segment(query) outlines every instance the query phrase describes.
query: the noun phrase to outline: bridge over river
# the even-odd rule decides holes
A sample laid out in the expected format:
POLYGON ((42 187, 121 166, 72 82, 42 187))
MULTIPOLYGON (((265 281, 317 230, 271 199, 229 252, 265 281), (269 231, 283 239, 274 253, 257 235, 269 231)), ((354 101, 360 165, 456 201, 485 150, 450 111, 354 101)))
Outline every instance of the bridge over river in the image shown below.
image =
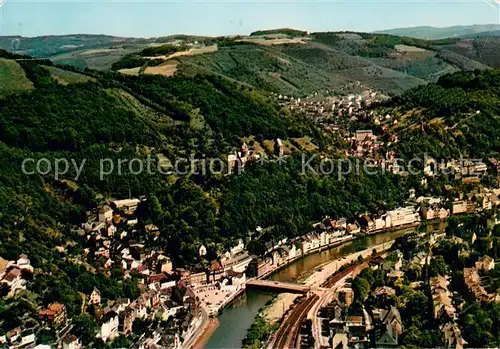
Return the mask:
MULTIPOLYGON (((247 280, 247 292, 233 302, 233 304, 226 308, 219 317, 219 326, 213 333, 204 347, 208 349, 227 348, 240 348, 248 330, 254 321, 258 313, 273 296, 265 290, 283 292, 293 292, 303 294, 311 293, 309 299, 320 293, 317 285, 310 287, 306 285, 300 284, 320 267, 334 260, 348 256, 359 251, 364 248, 371 248, 380 244, 392 241, 398 237, 406 234, 411 231, 405 229, 404 231, 392 231, 364 237, 331 249, 308 255, 285 267, 273 274, 266 280, 247 280)), ((327 285, 328 289, 334 285, 327 285)), ((275 342, 276 346, 279 346, 279 342, 275 342)), ((294 330, 289 328, 288 332, 294 330)))

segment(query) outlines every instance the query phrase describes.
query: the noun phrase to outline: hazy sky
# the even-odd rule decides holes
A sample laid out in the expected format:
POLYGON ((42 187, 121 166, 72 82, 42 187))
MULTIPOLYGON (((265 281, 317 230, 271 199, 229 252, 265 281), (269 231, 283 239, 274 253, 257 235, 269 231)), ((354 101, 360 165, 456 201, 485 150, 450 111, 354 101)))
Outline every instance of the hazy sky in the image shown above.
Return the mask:
POLYGON ((143 0, 127 1, 99 0, 84 1, 66 0, 5 0, 0 12, 0 27, 2 35, 12 35, 35 36, 39 35, 83 33, 149 37, 178 33, 212 35, 246 34, 258 29, 285 27, 292 27, 312 31, 343 30, 370 31, 382 29, 423 25, 442 26, 498 23, 498 13, 481 0, 456 1, 440 0, 417 1, 399 0, 332 1, 326 0, 271 1, 267 0, 253 1, 226 0, 216 1, 197 0, 171 1, 157 0, 147 1, 143 0))

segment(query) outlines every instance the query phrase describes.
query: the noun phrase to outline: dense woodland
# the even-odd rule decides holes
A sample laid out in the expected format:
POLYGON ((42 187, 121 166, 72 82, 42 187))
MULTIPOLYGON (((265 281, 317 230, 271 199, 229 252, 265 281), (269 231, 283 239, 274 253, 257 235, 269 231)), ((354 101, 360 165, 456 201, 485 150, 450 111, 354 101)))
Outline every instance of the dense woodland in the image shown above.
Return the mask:
POLYGON ((395 127, 395 131, 401 138, 401 143, 397 147, 401 154, 409 158, 426 153, 432 156, 442 159, 458 158, 461 153, 464 157, 481 158, 486 159, 490 157, 498 158, 500 149, 500 136, 498 131, 500 127, 500 70, 495 70, 462 72, 444 76, 435 84, 415 88, 388 102, 392 110, 402 116, 403 123, 395 127))

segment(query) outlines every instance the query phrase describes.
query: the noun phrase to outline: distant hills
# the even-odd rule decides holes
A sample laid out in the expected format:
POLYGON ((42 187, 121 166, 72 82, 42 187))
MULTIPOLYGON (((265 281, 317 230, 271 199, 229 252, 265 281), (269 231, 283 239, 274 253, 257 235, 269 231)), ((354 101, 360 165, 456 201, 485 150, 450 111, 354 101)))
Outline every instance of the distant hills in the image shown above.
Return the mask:
MULTIPOLYGON (((282 28, 256 31, 250 34, 228 37, 214 37, 183 35, 176 35, 154 38, 132 38, 82 34, 26 38, 14 36, 0 37, 0 48, 18 54, 47 59, 55 64, 63 66, 68 65, 80 70, 88 69, 102 71, 114 70, 129 75, 174 75, 194 76, 198 74, 214 74, 253 88, 299 97, 320 91, 328 91, 336 93, 349 93, 369 88, 390 95, 396 95, 416 86, 436 81, 442 76, 452 72, 500 67, 500 36, 496 36, 500 31, 500 25, 477 25, 445 28, 423 27, 393 29, 376 33, 340 32, 322 32, 310 33, 298 29, 282 28), (160 54, 146 54, 149 52, 163 52, 160 54)), ((10 62, 2 67, 1 75, 13 77, 0 93, 5 96, 11 91, 30 89, 30 84, 14 63, 10 62)))
POLYGON ((481 35, 496 35, 490 32, 496 32, 497 36, 500 32, 500 25, 496 24, 491 24, 489 25, 456 26, 448 27, 443 27, 421 26, 416 27, 400 28, 378 31, 374 33, 378 33, 394 35, 425 39, 434 39, 432 40, 459 37, 467 37, 481 35))
MULTIPOLYGON (((498 158, 500 118, 500 70, 489 69, 499 65, 497 38, 426 40, 382 34, 339 32, 271 37, 260 35, 230 38, 172 37, 149 39, 134 39, 78 35, 40 38, 1 38, 21 41, 13 54, 0 49, 0 156, 7 161, 0 162, 0 254, 9 261, 24 253, 31 257, 43 283, 28 283, 29 291, 43 302, 63 301, 70 317, 80 310, 80 287, 103 279, 113 295, 121 298, 125 284, 121 278, 116 287, 104 273, 116 274, 93 266, 100 276, 94 279, 77 270, 72 260, 89 244, 74 228, 86 221, 86 213, 108 198, 148 196, 148 203, 136 211, 139 221, 137 231, 149 247, 164 250, 177 266, 203 265, 198 254, 199 245, 228 247, 260 226, 267 228, 250 252, 264 250, 267 242, 299 236, 311 230, 311 223, 326 217, 353 217, 364 212, 386 211, 405 202, 409 188, 417 188, 421 178, 353 171, 339 180, 335 175, 300 174, 300 157, 290 157, 282 164, 272 161, 249 165, 240 176, 227 176, 214 169, 205 172, 202 159, 225 159, 244 142, 256 152, 274 160, 274 140, 279 137, 290 151, 310 152, 312 147, 321 155, 344 154, 345 144, 315 121, 282 108, 270 92, 300 96, 345 93, 367 88, 398 96, 382 105, 375 115, 393 115, 388 119, 340 117, 349 131, 386 128, 399 139, 390 146, 407 160, 423 152, 439 159, 457 158, 460 153, 476 158, 498 158), (26 159, 50 161, 48 172, 27 176, 21 169, 26 159), (49 170, 65 158, 85 167, 78 176, 72 165, 60 178, 49 170), (170 173, 164 168, 150 172, 150 160, 174 159, 176 172, 170 173), (117 165, 103 177, 102 158, 117 165), (155 224, 162 234, 147 234, 145 223, 155 224), (163 56, 145 57, 141 55, 148 46, 163 56), (38 52, 42 60, 19 55, 24 52, 38 52), (131 165, 137 161, 145 166, 138 172, 131 165), (167 44, 180 49, 170 54, 167 44), (62 245, 66 255, 57 252, 62 245), (73 66, 54 66, 55 62, 73 66)), ((441 186, 436 185, 436 195, 446 195, 441 186)), ((2 333, 12 330, 0 323, 2 333)), ((129 236, 123 242, 137 241, 129 236)))

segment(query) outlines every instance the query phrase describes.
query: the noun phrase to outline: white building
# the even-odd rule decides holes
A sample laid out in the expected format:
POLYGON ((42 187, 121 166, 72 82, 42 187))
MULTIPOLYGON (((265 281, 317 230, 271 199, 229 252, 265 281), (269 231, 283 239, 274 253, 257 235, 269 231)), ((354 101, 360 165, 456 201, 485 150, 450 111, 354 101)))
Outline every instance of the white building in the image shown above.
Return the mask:
POLYGON ((21 254, 18 259, 16 265, 17 263, 17 267, 22 270, 27 270, 31 272, 33 272, 33 268, 30 264, 30 260, 28 259, 27 255, 23 254, 21 254))
POLYGON ((199 248, 199 256, 205 256, 207 254, 207 250, 205 246, 203 245, 202 244, 199 248))
POLYGON ((234 256, 238 254, 239 253, 244 251, 244 247, 245 247, 242 239, 239 239, 237 245, 230 249, 230 252, 231 256, 234 256))
POLYGON ((389 211, 386 215, 386 220, 385 218, 387 228, 392 228, 416 223, 421 221, 420 220, 419 214, 415 211, 414 207, 409 206, 411 207, 399 208, 395 210, 389 211))
POLYGON ((90 296, 89 301, 90 304, 94 304, 99 305, 101 302, 101 295, 100 291, 96 288, 94 288, 93 291, 90 296))
POLYGON ((108 320, 102 323, 99 333, 97 334, 97 338, 101 338, 105 343, 108 340, 112 340, 118 335, 118 331, 119 319, 118 315, 114 313, 112 313, 108 320))

